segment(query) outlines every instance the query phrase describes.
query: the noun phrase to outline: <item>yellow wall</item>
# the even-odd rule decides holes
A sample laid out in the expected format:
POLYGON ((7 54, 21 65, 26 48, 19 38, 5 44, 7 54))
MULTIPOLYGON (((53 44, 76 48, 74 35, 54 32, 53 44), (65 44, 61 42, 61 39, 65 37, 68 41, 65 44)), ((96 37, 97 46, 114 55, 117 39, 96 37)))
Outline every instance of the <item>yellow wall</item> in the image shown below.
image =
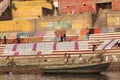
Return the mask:
POLYGON ((87 20, 73 20, 72 23, 72 28, 75 29, 82 28, 89 27, 89 23, 88 25, 87 20))
POLYGON ((13 8, 14 7, 12 11, 13 13, 12 12, 13 16, 14 19, 19 18, 31 18, 35 17, 42 16, 42 7, 46 7, 47 8, 52 9, 52 5, 50 3, 46 3, 46 2, 42 0, 43 1, 13 1, 13 6, 14 4, 13 8))
POLYGON ((107 23, 108 27, 119 26, 120 24, 120 17, 108 17, 107 19, 107 23))
POLYGON ((1 21, 0 24, 0 32, 14 31, 32 31, 34 27, 34 25, 31 21, 25 20, 14 20, 10 21, 1 21))

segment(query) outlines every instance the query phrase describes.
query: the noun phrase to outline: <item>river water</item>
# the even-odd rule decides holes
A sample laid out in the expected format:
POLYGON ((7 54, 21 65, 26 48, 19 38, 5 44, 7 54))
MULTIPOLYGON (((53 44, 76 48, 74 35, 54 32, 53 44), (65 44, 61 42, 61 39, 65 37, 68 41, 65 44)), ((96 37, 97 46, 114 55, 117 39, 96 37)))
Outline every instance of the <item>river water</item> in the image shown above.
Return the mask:
POLYGON ((0 75, 0 80, 120 80, 120 72, 105 72, 107 73, 95 74, 83 74, 85 75, 79 74, 18 74, 14 75, 12 74, 8 74, 0 75))

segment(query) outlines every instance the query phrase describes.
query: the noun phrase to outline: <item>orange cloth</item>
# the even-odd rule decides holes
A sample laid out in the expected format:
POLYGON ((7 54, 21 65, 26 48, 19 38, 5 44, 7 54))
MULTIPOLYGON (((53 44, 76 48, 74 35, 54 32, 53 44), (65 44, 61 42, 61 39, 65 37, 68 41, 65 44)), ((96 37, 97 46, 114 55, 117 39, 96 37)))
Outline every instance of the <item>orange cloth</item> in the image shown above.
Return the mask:
POLYGON ((84 27, 82 30, 81 28, 80 36, 85 36, 86 34, 86 29, 84 27))

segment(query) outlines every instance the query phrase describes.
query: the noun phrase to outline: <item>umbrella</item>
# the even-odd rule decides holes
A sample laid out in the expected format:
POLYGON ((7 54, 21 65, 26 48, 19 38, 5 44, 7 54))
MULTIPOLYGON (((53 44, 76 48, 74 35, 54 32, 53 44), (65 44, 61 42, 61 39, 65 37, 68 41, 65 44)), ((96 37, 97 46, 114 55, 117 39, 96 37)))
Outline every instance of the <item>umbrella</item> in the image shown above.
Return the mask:
POLYGON ((66 28, 62 27, 63 26, 59 26, 55 28, 55 31, 59 33, 64 32, 66 32, 66 28))

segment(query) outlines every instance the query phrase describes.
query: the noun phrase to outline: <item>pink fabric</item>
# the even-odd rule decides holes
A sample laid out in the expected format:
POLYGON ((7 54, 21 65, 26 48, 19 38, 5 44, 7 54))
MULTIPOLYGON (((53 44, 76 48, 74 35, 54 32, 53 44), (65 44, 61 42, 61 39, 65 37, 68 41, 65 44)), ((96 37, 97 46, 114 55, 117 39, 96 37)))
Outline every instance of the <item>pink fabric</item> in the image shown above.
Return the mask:
POLYGON ((36 46, 37 46, 36 42, 33 46, 33 51, 36 51, 36 46))
POLYGON ((39 31, 35 33, 35 36, 45 36, 46 32, 47 31, 39 31))
POLYGON ((18 56, 19 54, 19 52, 15 52, 14 55, 14 56, 18 56))
POLYGON ((53 50, 56 50, 56 42, 54 42, 53 46, 53 50))
POLYGON ((42 53, 41 52, 37 52, 37 54, 39 57, 42 53))
POLYGON ((16 51, 17 47, 17 44, 14 44, 13 51, 16 51))
POLYGON ((11 32, 7 37, 7 39, 16 39, 18 34, 18 32, 11 32))
POLYGON ((79 50, 78 43, 79 42, 75 42, 75 50, 79 50))

